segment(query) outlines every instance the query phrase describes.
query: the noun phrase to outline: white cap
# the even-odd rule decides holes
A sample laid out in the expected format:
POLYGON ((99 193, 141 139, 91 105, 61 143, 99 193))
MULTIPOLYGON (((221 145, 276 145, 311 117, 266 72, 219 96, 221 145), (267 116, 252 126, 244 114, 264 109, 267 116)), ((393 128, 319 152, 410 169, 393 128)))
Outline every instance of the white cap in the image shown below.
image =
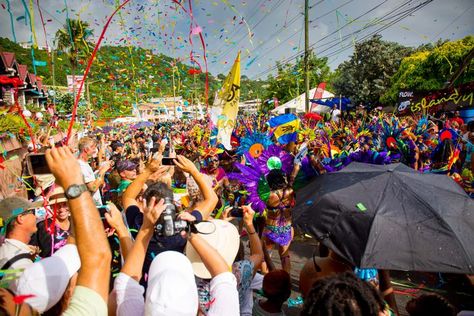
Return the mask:
POLYGON ((148 275, 148 286, 146 295, 145 312, 145 316, 167 316, 171 315, 176 316, 196 316, 198 309, 198 293, 192 267, 190 261, 181 253, 174 251, 166 251, 155 257, 150 267, 148 275))
POLYGON ((68 244, 61 248, 50 257, 41 260, 32 264, 24 270, 18 280, 17 286, 16 295, 35 295, 25 300, 29 305, 39 312, 42 313, 55 305, 62 297, 68 285, 70 279, 79 269, 81 265, 79 256, 76 245, 68 244))

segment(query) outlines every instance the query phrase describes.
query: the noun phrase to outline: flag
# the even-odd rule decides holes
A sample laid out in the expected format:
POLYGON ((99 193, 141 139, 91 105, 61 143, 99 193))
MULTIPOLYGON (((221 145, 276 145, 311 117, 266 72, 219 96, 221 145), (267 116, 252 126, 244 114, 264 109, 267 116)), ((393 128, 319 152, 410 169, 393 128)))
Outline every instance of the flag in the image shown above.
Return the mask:
POLYGON ((321 99, 323 96, 324 91, 327 83, 323 82, 321 83, 320 83, 315 91, 313 98, 314 99, 321 99))
POLYGON ((238 108, 240 93, 240 52, 239 52, 232 68, 225 80, 223 86, 219 92, 213 107, 211 110, 217 117, 217 125, 218 131, 217 138, 217 142, 222 144, 228 150, 232 149, 231 140, 231 136, 234 129, 239 108, 238 108))
POLYGON ((279 102, 278 98, 274 97, 273 100, 274 104, 274 108, 277 108, 279 106, 279 102))
POLYGON ((285 114, 273 118, 269 120, 269 124, 271 128, 275 128, 274 132, 273 132, 278 142, 283 145, 287 144, 291 142, 296 142, 297 136, 297 132, 300 126, 300 121, 295 114, 285 114))
MULTIPOLYGON (((323 95, 326 85, 326 84, 327 83, 324 82, 320 83, 315 91, 313 98, 314 99, 322 99, 323 95)), ((312 111, 314 104, 311 104, 310 112, 312 112, 312 111)))

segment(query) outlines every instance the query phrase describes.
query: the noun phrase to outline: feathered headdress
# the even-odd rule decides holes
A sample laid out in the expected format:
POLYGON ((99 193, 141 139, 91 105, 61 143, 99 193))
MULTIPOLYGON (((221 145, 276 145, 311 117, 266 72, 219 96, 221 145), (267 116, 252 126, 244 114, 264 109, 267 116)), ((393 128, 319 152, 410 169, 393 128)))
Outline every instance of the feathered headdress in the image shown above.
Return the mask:
POLYGON ((293 168, 293 157, 276 145, 272 145, 263 151, 259 158, 254 159, 248 152, 244 154, 247 164, 245 165, 239 163, 235 163, 236 168, 239 169, 240 173, 233 173, 229 174, 229 178, 239 180, 243 185, 248 193, 247 202, 252 204, 252 208, 262 214, 266 207, 266 202, 268 201, 270 194, 270 188, 266 179, 266 175, 273 169, 281 169, 286 175, 290 174, 293 168))
POLYGON ((258 158, 262 154, 264 150, 268 148, 272 143, 269 136, 265 133, 258 132, 254 132, 250 131, 246 136, 242 137, 240 141, 240 145, 237 150, 237 154, 241 156, 248 152, 253 158, 258 158))

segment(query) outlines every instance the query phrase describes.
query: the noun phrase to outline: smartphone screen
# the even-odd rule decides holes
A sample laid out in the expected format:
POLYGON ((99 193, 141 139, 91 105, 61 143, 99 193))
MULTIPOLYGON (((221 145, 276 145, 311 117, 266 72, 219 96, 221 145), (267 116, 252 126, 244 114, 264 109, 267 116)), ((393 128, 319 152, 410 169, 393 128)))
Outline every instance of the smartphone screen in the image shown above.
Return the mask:
POLYGON ((46 160, 44 152, 40 154, 32 154, 28 156, 30 165, 31 165, 31 172, 36 175, 43 174, 51 174, 51 172, 46 160))
POLYGON ((174 161, 173 160, 177 158, 165 157, 163 157, 162 160, 162 165, 175 165, 174 161))

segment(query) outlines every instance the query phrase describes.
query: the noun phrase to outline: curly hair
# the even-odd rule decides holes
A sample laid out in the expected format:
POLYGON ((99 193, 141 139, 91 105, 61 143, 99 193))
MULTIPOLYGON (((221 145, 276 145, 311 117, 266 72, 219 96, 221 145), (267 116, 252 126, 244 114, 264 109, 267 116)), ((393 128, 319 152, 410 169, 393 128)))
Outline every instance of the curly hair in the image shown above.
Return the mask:
POLYGON ((320 316, 378 316, 379 312, 384 309, 384 303, 378 291, 372 286, 356 277, 352 272, 347 272, 342 274, 338 274, 326 277, 319 280, 314 284, 306 299, 301 315, 304 316, 320 316))
POLYGON ((410 316, 421 316, 425 315, 438 316, 453 316, 456 314, 455 309, 445 298, 439 295, 435 294, 425 294, 409 301, 406 305, 406 310, 410 316))

